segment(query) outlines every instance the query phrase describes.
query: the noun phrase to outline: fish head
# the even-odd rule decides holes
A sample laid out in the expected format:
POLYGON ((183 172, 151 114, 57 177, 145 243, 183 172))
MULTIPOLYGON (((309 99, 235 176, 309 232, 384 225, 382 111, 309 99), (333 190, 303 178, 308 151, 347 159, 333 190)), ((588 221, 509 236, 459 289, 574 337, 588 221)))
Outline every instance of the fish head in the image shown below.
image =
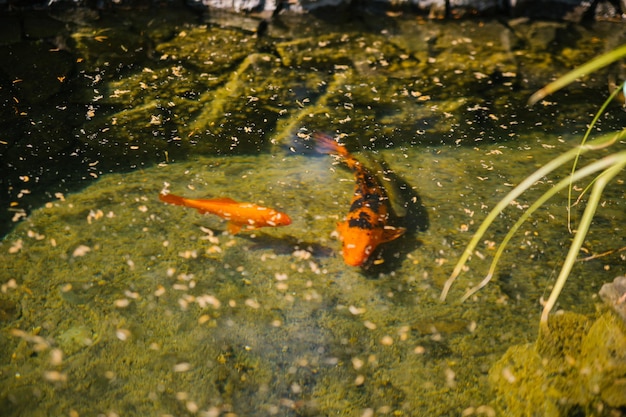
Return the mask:
POLYGON ((387 226, 383 228, 379 227, 367 229, 356 227, 350 227, 348 222, 342 222, 338 224, 338 231, 343 242, 342 253, 345 263, 351 266, 362 266, 378 246, 382 243, 393 240, 401 236, 405 232, 405 228, 396 228, 387 226))
POLYGON ((267 224, 271 226, 285 226, 290 225, 292 221, 288 215, 284 213, 273 210, 272 209, 269 217, 266 221, 267 224))
POLYGON ((342 222, 338 224, 338 229, 342 242, 342 254, 345 263, 351 266, 362 266, 376 248, 381 241, 376 229, 366 229, 350 227, 347 222, 342 222))

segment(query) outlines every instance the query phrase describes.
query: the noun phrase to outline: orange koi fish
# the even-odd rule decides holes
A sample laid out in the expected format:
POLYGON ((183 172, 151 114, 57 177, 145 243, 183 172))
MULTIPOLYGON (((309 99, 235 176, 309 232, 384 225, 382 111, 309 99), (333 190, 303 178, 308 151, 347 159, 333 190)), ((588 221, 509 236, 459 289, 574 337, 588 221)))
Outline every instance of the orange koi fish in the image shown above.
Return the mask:
POLYGON ((272 227, 281 226, 285 226, 291 224, 291 220, 288 215, 270 208, 260 206, 250 203, 240 203, 229 198, 203 199, 191 199, 171 194, 165 194, 161 193, 158 198, 166 203, 194 208, 201 214, 209 213, 214 214, 228 221, 228 233, 235 234, 244 228, 249 230, 268 226, 272 227))
POLYGON ((405 232, 405 228, 388 226, 387 221, 389 217, 389 201, 385 189, 381 186, 376 177, 348 152, 346 148, 327 135, 316 133, 314 137, 319 152, 338 155, 347 166, 354 172, 356 183, 354 194, 349 212, 346 216, 346 220, 338 223, 338 231, 343 242, 342 253, 345 263, 352 266, 362 266, 380 244, 393 240, 399 237, 405 232))

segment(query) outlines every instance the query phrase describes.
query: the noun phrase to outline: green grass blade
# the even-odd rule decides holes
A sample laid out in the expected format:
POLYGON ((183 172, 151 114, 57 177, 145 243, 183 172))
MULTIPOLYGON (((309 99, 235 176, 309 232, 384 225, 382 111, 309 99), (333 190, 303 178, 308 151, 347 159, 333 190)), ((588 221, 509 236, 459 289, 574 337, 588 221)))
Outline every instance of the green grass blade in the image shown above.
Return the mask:
POLYGON ((515 233, 528 218, 539 208, 552 197, 559 192, 567 187, 571 183, 579 180, 601 170, 607 169, 614 165, 622 159, 626 159, 626 151, 613 154, 586 166, 578 170, 570 176, 562 180, 541 196, 529 207, 509 230, 496 251, 488 272, 484 279, 477 285, 468 290, 459 301, 463 302, 489 283, 493 276, 498 263, 508 243, 515 233))
POLYGON ((567 151, 538 169, 507 194, 490 212, 481 224, 464 251, 450 276, 444 284, 440 298, 444 302, 451 287, 486 231, 500 213, 515 199, 543 177, 572 159, 579 153, 585 153, 591 150, 607 147, 626 136, 626 129, 620 132, 614 132, 567 151))
POLYGON ((531 106, 540 100, 564 87, 579 78, 606 66, 626 56, 626 44, 625 44, 609 52, 591 60, 579 67, 562 76, 553 82, 545 86, 536 92, 529 98, 528 103, 531 106))
POLYGON ((596 180, 577 230, 561 270, 550 295, 544 306, 541 316, 540 323, 540 328, 544 331, 548 331, 548 317, 556 302, 572 269, 584 241, 606 185, 626 166, 626 152, 622 152, 614 155, 621 155, 620 160, 600 174, 596 180))
MULTIPOLYGON (((600 117, 604 112, 608 106, 613 100, 623 89, 626 84, 626 81, 613 91, 595 115, 586 132, 581 142, 581 146, 585 144, 592 130, 596 124, 600 117)), ((573 182, 571 182, 568 191, 568 197, 567 220, 568 230, 572 233, 571 226, 571 208, 574 204, 571 204, 572 198, 572 194, 573 182)), ((579 153, 575 158, 573 162, 572 171, 572 176, 576 168, 580 155, 579 153)), ((581 194, 581 195, 585 193, 586 189, 581 194)), ((590 183, 589 187, 592 185, 590 183)))

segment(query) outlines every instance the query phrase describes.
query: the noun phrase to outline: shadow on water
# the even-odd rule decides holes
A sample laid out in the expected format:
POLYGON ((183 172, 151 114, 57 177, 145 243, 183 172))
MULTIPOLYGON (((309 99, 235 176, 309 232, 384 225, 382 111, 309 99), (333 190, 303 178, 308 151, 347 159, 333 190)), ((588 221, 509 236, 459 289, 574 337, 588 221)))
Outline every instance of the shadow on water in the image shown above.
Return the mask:
POLYGON ((317 242, 311 242, 303 241, 291 236, 281 236, 283 237, 272 236, 262 232, 251 234, 242 234, 238 236, 251 242, 249 249, 253 251, 260 250, 270 250, 278 255, 288 255, 300 250, 308 251, 314 258, 326 258, 332 255, 334 251, 332 248, 321 244, 317 242))

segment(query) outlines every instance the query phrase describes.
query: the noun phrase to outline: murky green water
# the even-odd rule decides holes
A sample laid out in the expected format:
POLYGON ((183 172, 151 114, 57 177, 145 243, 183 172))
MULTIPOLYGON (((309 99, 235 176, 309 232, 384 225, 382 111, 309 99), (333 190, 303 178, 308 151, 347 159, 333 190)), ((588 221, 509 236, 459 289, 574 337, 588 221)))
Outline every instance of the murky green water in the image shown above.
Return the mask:
MULTIPOLYGON (((498 240, 529 203, 569 171, 569 167, 539 183, 498 219, 445 303, 439 301, 440 289, 478 224, 503 195, 539 166, 578 143, 595 99, 579 104, 580 114, 566 115, 578 103, 547 104, 540 110, 521 110, 529 80, 504 70, 495 86, 490 62, 470 59, 464 69, 434 66, 425 79, 412 73, 430 67, 420 54, 425 32, 416 33, 403 21, 391 32, 351 31, 291 39, 273 33, 261 39, 233 30, 189 24, 170 28, 187 42, 161 39, 153 66, 115 71, 93 57, 81 77, 100 65, 105 79, 72 94, 102 93, 92 119, 77 127, 78 137, 93 149, 85 172, 97 177, 81 190, 40 197, 48 201, 16 225, 0 243, 1 275, 0 406, 6 415, 343 415, 491 415, 502 412, 488 379, 488 371, 510 346, 535 341, 542 298, 546 298, 572 238, 566 226, 566 196, 560 195, 523 226, 501 262, 497 280, 462 305, 453 301, 481 279, 498 240), (347 213, 354 185, 352 175, 327 157, 303 152, 297 133, 316 130, 347 133, 346 143, 363 162, 368 160, 358 147, 367 144, 411 187, 407 235, 382 247, 379 264, 363 270, 344 265, 334 226, 347 213), (171 192, 191 197, 227 197, 267 205, 288 213, 294 221, 291 226, 229 236, 221 219, 159 202, 158 193, 167 185, 171 192), (449 81, 454 74, 475 80, 472 88, 449 81), (362 44, 362 56, 347 48, 362 44)), ((624 252, 617 252, 577 264, 560 300, 560 308, 592 316, 600 286, 624 272, 624 252)), ((591 255, 625 247, 624 172, 607 191, 584 248, 591 255)), ((613 107, 599 128, 606 132, 624 124, 623 110, 613 107)), ((448 27, 449 33, 468 31, 467 40, 478 25, 466 23, 448 27)), ((536 60, 548 53, 518 59, 536 60)))

